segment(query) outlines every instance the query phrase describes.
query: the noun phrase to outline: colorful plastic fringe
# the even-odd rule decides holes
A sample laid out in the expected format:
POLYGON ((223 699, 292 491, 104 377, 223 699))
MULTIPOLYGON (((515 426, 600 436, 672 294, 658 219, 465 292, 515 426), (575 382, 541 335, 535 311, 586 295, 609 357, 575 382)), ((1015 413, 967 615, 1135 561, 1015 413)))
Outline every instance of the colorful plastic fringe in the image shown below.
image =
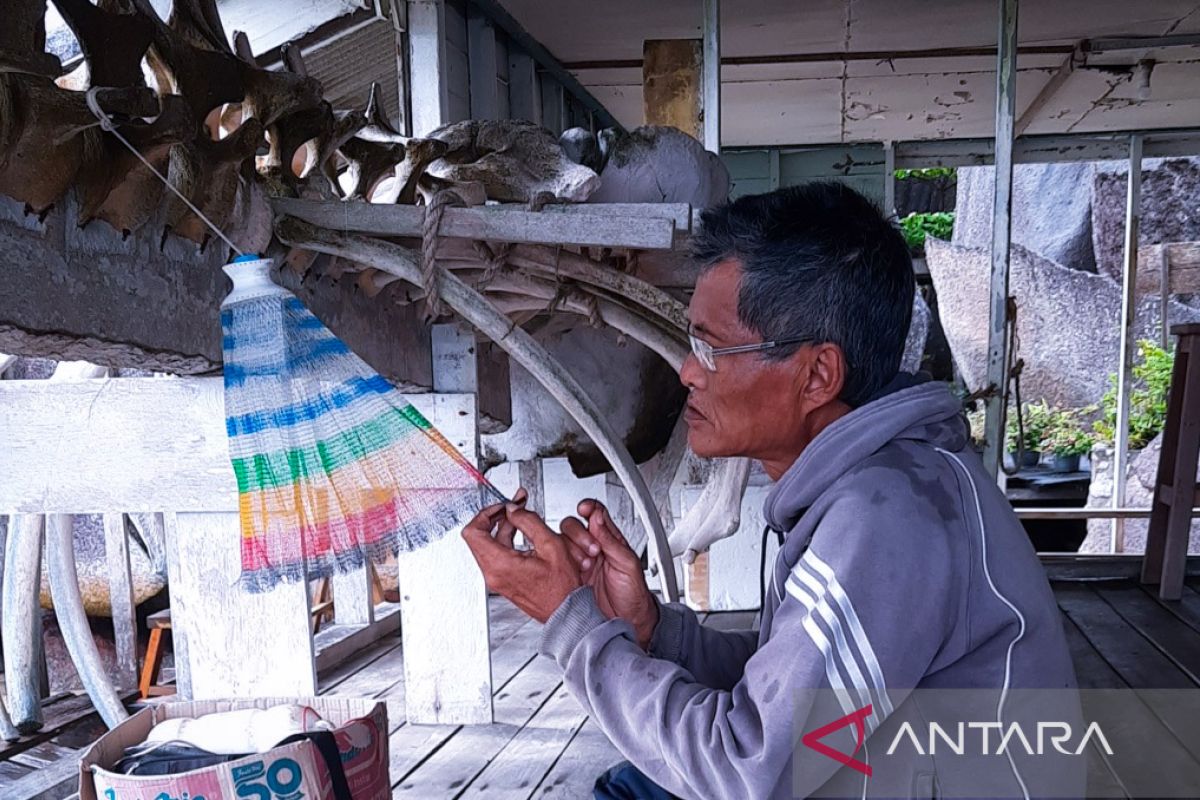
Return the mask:
POLYGON ((505 500, 471 463, 385 379, 374 372, 294 297, 277 287, 250 293, 238 290, 239 274, 252 269, 265 273, 267 262, 259 261, 227 266, 236 288, 222 306, 225 399, 230 452, 240 497, 242 584, 252 590, 267 590, 282 580, 310 579, 360 567, 366 559, 379 563, 393 553, 420 548, 462 524, 486 504, 505 500))

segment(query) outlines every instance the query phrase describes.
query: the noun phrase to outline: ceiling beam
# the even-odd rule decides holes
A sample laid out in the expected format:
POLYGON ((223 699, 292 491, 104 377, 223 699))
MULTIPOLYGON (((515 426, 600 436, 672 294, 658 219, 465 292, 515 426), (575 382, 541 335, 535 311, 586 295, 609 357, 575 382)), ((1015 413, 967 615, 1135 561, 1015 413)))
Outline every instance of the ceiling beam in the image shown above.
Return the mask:
POLYGON ((1049 101, 1059 90, 1074 71, 1077 65, 1083 63, 1083 42, 1080 42, 1055 71, 1047 82, 1023 111, 1015 124, 1013 132, 1014 137, 1020 137, 1049 101))

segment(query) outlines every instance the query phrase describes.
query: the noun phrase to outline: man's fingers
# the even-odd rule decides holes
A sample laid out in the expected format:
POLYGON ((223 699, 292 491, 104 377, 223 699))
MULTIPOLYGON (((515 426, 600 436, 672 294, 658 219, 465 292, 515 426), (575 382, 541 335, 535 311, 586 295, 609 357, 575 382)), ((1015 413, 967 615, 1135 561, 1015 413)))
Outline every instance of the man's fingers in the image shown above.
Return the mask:
POLYGON ((516 529, 506 518, 502 518, 496 533, 495 540, 504 546, 510 548, 514 548, 514 534, 516 529))
POLYGON ((628 569, 632 568, 638 560, 636 553, 629 546, 620 532, 612 523, 606 510, 601 509, 592 514, 588 520, 588 529, 598 544, 602 553, 611 560, 614 565, 621 565, 628 569))
POLYGON ((546 552, 557 545, 561 546, 557 536, 538 515, 521 507, 514 503, 506 505, 506 518, 531 541, 535 549, 541 549, 546 552))
POLYGON ((581 521, 573 517, 566 517, 560 525, 560 532, 579 549, 589 556, 597 556, 600 552, 600 548, 581 521))

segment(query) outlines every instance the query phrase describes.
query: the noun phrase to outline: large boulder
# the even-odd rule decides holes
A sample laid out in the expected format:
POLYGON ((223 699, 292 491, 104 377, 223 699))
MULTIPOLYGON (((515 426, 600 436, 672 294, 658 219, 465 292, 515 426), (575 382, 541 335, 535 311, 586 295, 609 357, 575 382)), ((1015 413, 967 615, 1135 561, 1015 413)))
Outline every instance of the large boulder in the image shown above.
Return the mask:
MULTIPOLYGON (((1125 507, 1148 508, 1151 504, 1157 469, 1161 451, 1162 437, 1161 433, 1143 449, 1133 454, 1127 475, 1125 507)), ((1112 450, 1098 447, 1092 454, 1092 477, 1086 507, 1097 508, 1111 507, 1113 495, 1113 465, 1112 450)), ((1089 520, 1087 536, 1078 550, 1082 553, 1110 553, 1112 523, 1108 520, 1089 520)), ((1131 519, 1125 521, 1123 553, 1141 553, 1145 551, 1148 526, 1147 519, 1131 519)), ((1200 519, 1195 519, 1190 527, 1188 554, 1200 554, 1200 519)), ((1196 479, 1200 482, 1200 468, 1196 479)))
MULTIPOLYGON (((1013 244, 1009 289, 1018 302, 1018 357, 1026 361, 1021 381, 1024 399, 1045 398, 1049 403, 1069 407, 1080 407, 1099 401, 1108 385, 1108 375, 1116 370, 1119 350, 1120 286, 1109 277, 1070 269, 1013 244)), ((989 292, 991 257, 988 249, 968 248, 930 238, 926 243, 926 259, 937 292, 940 318, 958 367, 971 391, 981 388, 986 380, 986 361, 990 303, 989 292)), ((1138 337, 1158 338, 1158 300, 1146 297, 1138 307, 1135 330, 1138 337)), ((1172 302, 1169 313, 1172 323, 1200 320, 1200 311, 1172 302)))
MULTIPOLYGON (((1200 158, 1179 159, 1147 159, 1142 169, 1141 216, 1139 227, 1139 246, 1169 242, 1200 241, 1200 164, 1200 158)), ((1117 280, 1121 278, 1124 259, 1124 239, 1128 169, 1120 162, 1106 162, 1097 165, 1091 193, 1091 224, 1094 250, 1099 271, 1117 280)))
POLYGON ((600 177, 600 187, 587 200, 591 203, 689 203, 699 209, 725 201, 728 197, 731 183, 728 170, 720 158, 707 150, 693 137, 673 127, 659 126, 642 126, 623 136, 619 136, 603 148, 606 162, 600 177))
MULTIPOLYGON (((1054 164, 1022 164, 1014 166, 1012 241, 1030 251, 1067 267, 1090 272, 1096 271, 1096 260, 1093 254, 1091 200, 1090 192, 1095 168, 1092 163, 1058 163, 1054 164)), ((957 169, 957 197, 953 243, 960 247, 991 250, 995 171, 993 167, 965 167, 957 169)))

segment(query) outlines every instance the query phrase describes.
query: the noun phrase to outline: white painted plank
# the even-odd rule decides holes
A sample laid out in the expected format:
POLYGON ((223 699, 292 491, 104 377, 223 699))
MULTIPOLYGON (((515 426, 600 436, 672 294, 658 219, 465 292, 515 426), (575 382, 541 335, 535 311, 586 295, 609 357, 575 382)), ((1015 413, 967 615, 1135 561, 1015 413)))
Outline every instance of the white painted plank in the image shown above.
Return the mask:
POLYGON ((103 515, 106 560, 111 608, 114 632, 117 668, 115 683, 120 690, 137 687, 138 671, 136 613, 134 604, 129 553, 124 514, 118 512, 111 512, 103 515))
POLYGON ((588 719, 579 730, 531 797, 535 796, 542 800, 573 800, 591 795, 596 779, 609 768, 625 759, 592 719, 588 719))
POLYGON ((305 582, 282 583, 269 592, 249 593, 237 587, 241 571, 239 517, 233 512, 196 512, 175 514, 166 534, 173 541, 178 558, 170 579, 173 627, 184 631, 187 641, 191 689, 194 699, 265 696, 313 696, 317 689, 309 614, 309 596, 305 582))
POLYGON ((434 391, 441 393, 474 393, 478 386, 478 373, 474 334, 468 326, 455 324, 440 324, 431 326, 431 342, 434 391))
MULTIPOLYGON (((188 638, 188 606, 190 599, 185 591, 183 598, 176 600, 173 596, 171 609, 173 621, 170 639, 175 665, 175 676, 178 700, 193 700, 192 692, 189 643, 188 638), (180 622, 176 623, 173 618, 177 612, 183 614, 180 622)), ((182 581, 182 563, 176 537, 174 533, 177 526, 176 513, 163 511, 164 548, 167 560, 168 586, 174 586, 182 581)))
MULTIPOLYGON (((225 426, 222 378, 119 378, 60 383, 41 381, 0 381, 0 459, 0 513, 94 513, 114 509, 126 511, 237 511, 237 490, 229 458, 225 426)), ((431 394, 405 395, 427 417, 437 400, 431 394)))
POLYGON ((554 763, 586 719, 586 715, 564 685, 559 684, 551 698, 474 781, 463 797, 485 797, 489 800, 499 800, 506 798, 525 800, 531 796, 535 787, 542 782, 554 763))
POLYGON ((334 623, 338 625, 367 625, 374 621, 374 604, 372 600, 372 591, 369 565, 365 565, 346 573, 335 573, 331 579, 334 608, 334 623))
MULTIPOLYGON (((492 721, 491 676, 488 652, 487 596, 483 577, 457 529, 421 550, 400 554, 397 559, 406 654, 407 716, 414 723, 486 723, 492 721)), ((432 409, 420 409, 450 442, 474 462, 476 458, 476 408, 474 395, 438 395, 433 395, 432 409)))
POLYGON ((448 59, 446 36, 446 12, 444 0, 408 0, 408 33, 411 69, 410 78, 410 101, 412 113, 412 129, 414 136, 424 136, 449 120, 448 59))
MULTIPOLYGON (((621 204, 620 213, 606 210, 606 203, 564 206, 572 211, 534 212, 510 206, 487 206, 445 209, 439 230, 443 236, 524 243, 567 244, 659 250, 671 250, 674 244, 678 210, 674 203, 665 210, 638 215, 632 207, 651 204, 621 204)), ((271 201, 275 211, 330 229, 391 236, 420 237, 425 211, 423 206, 390 205, 276 198, 271 201)))
POLYGON ((117 509, 127 512, 237 510, 237 492, 228 454, 222 381, 218 378, 195 379, 120 378, 58 383, 46 381, 0 381, 0 437, 6 445, 0 452, 0 513, 91 513, 117 509))

